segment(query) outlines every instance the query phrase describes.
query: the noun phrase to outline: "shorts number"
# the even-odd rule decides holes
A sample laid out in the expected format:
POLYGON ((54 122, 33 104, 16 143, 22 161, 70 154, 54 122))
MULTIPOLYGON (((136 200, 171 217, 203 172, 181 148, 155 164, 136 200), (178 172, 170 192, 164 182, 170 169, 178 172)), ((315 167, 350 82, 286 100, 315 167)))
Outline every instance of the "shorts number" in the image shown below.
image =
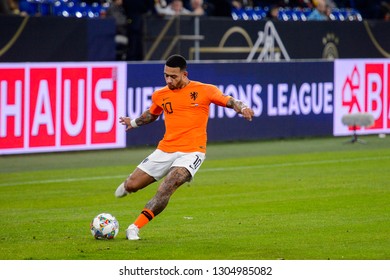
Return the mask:
POLYGON ((198 155, 196 155, 196 158, 194 162, 192 162, 194 163, 190 165, 191 168, 195 170, 201 165, 202 161, 198 155))

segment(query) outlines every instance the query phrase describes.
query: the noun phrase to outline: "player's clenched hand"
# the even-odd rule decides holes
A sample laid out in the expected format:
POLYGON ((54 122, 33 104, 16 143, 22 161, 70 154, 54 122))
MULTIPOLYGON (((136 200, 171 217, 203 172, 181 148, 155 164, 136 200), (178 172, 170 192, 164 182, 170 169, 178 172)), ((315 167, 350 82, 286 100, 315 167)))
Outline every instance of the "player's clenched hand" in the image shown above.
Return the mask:
POLYGON ((133 128, 131 125, 131 119, 128 117, 121 117, 123 116, 119 117, 119 121, 122 125, 126 125, 126 131, 127 131, 133 128))
POLYGON ((250 121, 252 121, 253 115, 254 117, 254 112, 251 108, 247 107, 244 107, 241 111, 242 116, 247 120, 250 121))

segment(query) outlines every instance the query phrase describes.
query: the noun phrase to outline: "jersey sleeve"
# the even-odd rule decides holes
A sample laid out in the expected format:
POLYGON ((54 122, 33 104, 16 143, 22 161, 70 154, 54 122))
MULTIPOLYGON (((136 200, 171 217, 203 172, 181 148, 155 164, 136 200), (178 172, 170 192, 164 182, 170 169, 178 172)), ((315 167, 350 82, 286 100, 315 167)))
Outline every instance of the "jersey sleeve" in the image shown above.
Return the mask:
POLYGON ((210 101, 216 105, 226 107, 228 100, 232 97, 227 95, 226 95, 221 92, 218 87, 214 86, 215 85, 210 85, 210 101))
POLYGON ((162 108, 158 106, 154 103, 152 103, 149 109, 149 112, 154 115, 161 115, 163 110, 162 108))
POLYGON ((149 109, 149 112, 154 115, 161 115, 163 111, 163 108, 157 105, 156 100, 156 96, 154 95, 152 95, 152 103, 149 109))

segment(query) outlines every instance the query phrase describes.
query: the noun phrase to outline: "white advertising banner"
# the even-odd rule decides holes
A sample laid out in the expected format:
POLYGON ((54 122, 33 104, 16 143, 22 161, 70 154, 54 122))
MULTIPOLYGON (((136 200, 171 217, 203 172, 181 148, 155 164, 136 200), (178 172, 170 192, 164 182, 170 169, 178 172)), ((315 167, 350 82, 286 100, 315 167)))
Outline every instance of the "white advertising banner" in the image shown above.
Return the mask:
POLYGON ((17 63, 0 65, 0 154, 11 154, 79 150, 115 148, 125 147, 125 131, 118 122, 118 117, 124 114, 124 106, 126 82, 126 63, 109 62, 97 63, 86 63, 17 63))
POLYGON ((390 82, 390 59, 353 59, 349 60, 336 60, 334 66, 334 111, 333 132, 335 136, 351 135, 353 127, 343 124, 342 120, 343 116, 354 115, 361 113, 372 116, 374 121, 372 125, 365 127, 356 127, 356 134, 371 134, 390 133, 390 82))

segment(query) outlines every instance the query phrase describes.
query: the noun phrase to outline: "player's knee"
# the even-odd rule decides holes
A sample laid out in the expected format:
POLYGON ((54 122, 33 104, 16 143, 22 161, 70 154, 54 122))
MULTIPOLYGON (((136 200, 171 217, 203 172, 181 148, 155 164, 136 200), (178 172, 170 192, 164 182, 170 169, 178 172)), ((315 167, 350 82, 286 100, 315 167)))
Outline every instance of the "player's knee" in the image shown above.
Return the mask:
POLYGON ((128 178, 126 179, 124 184, 125 188, 129 193, 136 192, 141 189, 147 186, 155 180, 152 180, 148 177, 139 176, 130 174, 128 178))
POLYGON ((130 193, 135 192, 139 190, 139 186, 137 186, 136 180, 135 180, 131 178, 131 173, 130 175, 125 181, 124 186, 127 192, 128 191, 130 193))
POLYGON ((152 183, 156 181, 155 179, 146 173, 138 169, 136 169, 133 173, 129 175, 127 179, 125 180, 124 185, 125 189, 130 193, 135 192, 146 187, 152 183))

